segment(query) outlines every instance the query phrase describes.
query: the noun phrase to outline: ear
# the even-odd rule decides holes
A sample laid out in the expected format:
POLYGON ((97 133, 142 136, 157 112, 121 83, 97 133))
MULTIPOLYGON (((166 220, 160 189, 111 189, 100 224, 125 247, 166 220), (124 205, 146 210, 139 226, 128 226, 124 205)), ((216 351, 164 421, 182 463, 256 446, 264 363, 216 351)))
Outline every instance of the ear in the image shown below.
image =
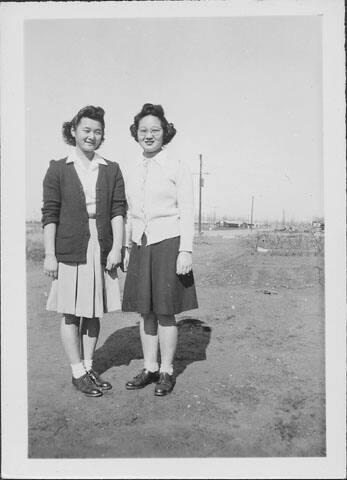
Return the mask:
POLYGON ((70 129, 70 130, 72 137, 76 138, 75 137, 75 129, 72 125, 70 129))

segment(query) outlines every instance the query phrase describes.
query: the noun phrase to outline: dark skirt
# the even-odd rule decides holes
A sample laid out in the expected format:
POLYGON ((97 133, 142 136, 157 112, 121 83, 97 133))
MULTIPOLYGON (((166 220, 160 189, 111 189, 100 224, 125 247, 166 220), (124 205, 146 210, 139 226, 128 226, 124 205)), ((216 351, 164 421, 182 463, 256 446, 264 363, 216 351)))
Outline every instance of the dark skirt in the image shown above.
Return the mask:
POLYGON ((198 308, 193 272, 183 275, 176 275, 176 263, 179 251, 180 236, 168 239, 146 247, 146 236, 143 234, 141 246, 134 243, 131 250, 128 269, 124 286, 122 310, 128 312, 137 312, 141 314, 155 313, 161 315, 172 315, 193 309, 198 308))

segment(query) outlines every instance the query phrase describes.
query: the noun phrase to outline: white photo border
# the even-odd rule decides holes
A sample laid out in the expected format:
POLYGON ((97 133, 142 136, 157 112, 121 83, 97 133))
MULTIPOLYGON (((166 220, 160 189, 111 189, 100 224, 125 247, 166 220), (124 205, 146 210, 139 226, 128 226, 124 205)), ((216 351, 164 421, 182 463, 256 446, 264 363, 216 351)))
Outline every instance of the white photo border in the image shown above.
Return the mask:
POLYGON ((344 5, 342 0, 286 0, 252 1, 248 0, 208 1, 201 2, 142 2, 8 2, 1 5, 1 163, 1 255, 2 379, 2 478, 254 478, 344 478, 346 454, 345 379, 346 337, 345 322, 346 208, 345 81, 344 24, 344 5), (27 455, 27 439, 28 435, 27 412, 25 227, 25 191, 24 56, 24 22, 29 19, 107 18, 116 17, 269 16, 276 15, 323 15, 323 72, 324 172, 326 274, 326 380, 327 456, 323 458, 246 458, 162 459, 29 459, 27 455))

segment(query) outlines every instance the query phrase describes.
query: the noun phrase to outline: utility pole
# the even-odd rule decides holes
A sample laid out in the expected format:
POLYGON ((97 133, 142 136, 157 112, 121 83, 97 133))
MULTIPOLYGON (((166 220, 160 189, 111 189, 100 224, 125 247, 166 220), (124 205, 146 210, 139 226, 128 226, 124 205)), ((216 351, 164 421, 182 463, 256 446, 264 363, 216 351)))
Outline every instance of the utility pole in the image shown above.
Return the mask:
POLYGON ((254 200, 254 196, 252 196, 251 212, 251 230, 253 227, 253 216, 254 200))
POLYGON ((203 185, 202 170, 202 154, 199 155, 200 161, 199 180, 199 210, 198 229, 200 235, 202 231, 201 224, 202 204, 202 189, 203 185))
POLYGON ((203 172, 202 165, 202 154, 199 154, 199 160, 200 164, 199 169, 199 203, 198 224, 198 231, 200 235, 202 232, 202 188, 204 185, 204 180, 203 175, 207 175, 210 173, 206 172, 203 172))

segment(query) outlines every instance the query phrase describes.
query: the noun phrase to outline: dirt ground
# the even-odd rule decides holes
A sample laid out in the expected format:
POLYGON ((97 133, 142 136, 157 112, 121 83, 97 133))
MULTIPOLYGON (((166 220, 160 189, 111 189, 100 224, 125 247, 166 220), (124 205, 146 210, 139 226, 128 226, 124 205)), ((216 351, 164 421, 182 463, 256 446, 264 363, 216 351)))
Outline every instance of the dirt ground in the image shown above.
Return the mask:
MULTIPOLYGON (((27 260, 28 332, 29 458, 171 457, 304 457, 325 455, 324 304, 323 256, 311 253, 287 255, 256 251, 249 235, 224 237, 218 232, 207 232, 195 241, 194 268, 200 309, 178 315, 179 343, 175 365, 177 378, 174 391, 168 397, 154 397, 152 385, 138 391, 127 391, 124 384, 143 366, 136 314, 113 313, 104 316, 94 365, 113 385, 113 389, 101 398, 87 398, 72 387, 70 369, 60 342, 59 332, 60 316, 44 309, 51 282, 43 275, 41 260, 27 260)), ((123 286, 124 275, 120 272, 123 286)))

